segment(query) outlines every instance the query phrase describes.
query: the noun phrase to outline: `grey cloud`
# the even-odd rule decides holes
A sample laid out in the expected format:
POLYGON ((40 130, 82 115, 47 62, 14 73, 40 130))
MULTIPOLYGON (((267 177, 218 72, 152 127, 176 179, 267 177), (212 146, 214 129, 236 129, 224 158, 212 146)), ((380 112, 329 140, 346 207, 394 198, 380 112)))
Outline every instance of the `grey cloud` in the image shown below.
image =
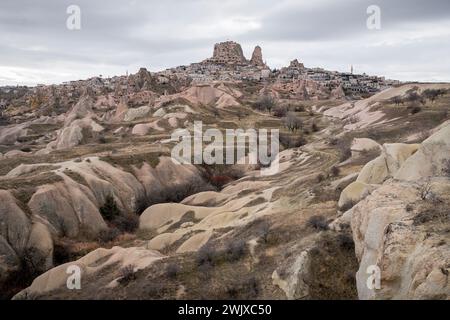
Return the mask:
MULTIPOLYGON (((101 72, 102 65, 109 72, 123 75, 125 69, 145 66, 153 70, 199 61, 211 55, 214 42, 223 41, 229 38, 241 42, 247 53, 257 44, 261 45, 268 61, 288 61, 292 58, 303 56, 307 65, 327 62, 342 69, 347 67, 350 59, 360 64, 377 66, 377 74, 388 72, 395 74, 392 69, 404 70, 407 62, 416 70, 436 69, 438 79, 449 79, 448 70, 435 68, 428 61, 446 61, 445 53, 450 47, 448 38, 443 37, 437 40, 444 53, 440 53, 438 44, 425 41, 411 45, 402 44, 392 33, 406 31, 412 26, 417 28, 426 23, 434 26, 450 22, 450 0, 423 1, 415 0, 352 0, 336 1, 250 0, 246 1, 192 0, 147 1, 143 0, 61 0, 57 1, 47 0, 2 0, 0 4, 0 68, 24 68, 16 82, 26 77, 26 69, 30 70, 30 82, 38 81, 35 70, 50 74, 42 81, 59 82, 101 72), (382 10, 382 30, 375 36, 367 30, 365 9, 371 4, 378 4, 382 10), (66 8, 71 4, 80 5, 82 12, 82 31, 69 31, 66 27, 66 8), (395 43, 399 46, 382 46, 368 50, 363 46, 386 38, 395 43), (260 28, 242 30, 230 23, 254 20, 260 28), (416 66, 402 58, 413 47, 416 66), (289 53, 281 47, 281 42, 300 49, 296 52, 289 53), (301 45, 306 44, 309 51, 305 52, 301 45), (52 74, 62 74, 58 78, 52 74)), ((0 84, 10 83, 11 76, 1 76, 0 84)), ((423 73, 423 79, 430 78, 424 71, 418 71, 423 73)))

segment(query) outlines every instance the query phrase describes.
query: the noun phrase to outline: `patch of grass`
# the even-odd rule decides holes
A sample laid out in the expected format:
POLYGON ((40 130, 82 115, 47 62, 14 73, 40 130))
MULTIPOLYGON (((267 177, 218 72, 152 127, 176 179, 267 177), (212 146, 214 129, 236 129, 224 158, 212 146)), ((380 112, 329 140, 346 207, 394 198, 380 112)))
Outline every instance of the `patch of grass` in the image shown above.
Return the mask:
POLYGON ((68 169, 65 169, 63 173, 67 175, 69 177, 76 182, 85 186, 89 186, 87 182, 83 176, 76 172, 72 170, 68 169))
POLYGON ((166 232, 171 232, 176 230, 180 228, 182 224, 187 222, 191 222, 195 223, 200 221, 200 220, 195 218, 195 212, 191 210, 187 212, 180 218, 180 220, 173 224, 169 227, 166 232))
POLYGON ((154 168, 158 165, 159 161, 159 157, 163 155, 159 152, 150 152, 146 153, 134 154, 111 155, 99 158, 104 161, 116 166, 119 166, 126 170, 130 172, 132 171, 132 166, 136 166, 140 167, 144 162, 149 164, 150 166, 154 168))
POLYGON ((171 263, 167 265, 166 270, 166 274, 168 278, 175 279, 179 273, 180 271, 180 267, 177 265, 173 263, 171 263))
POLYGON ((50 184, 62 181, 61 177, 52 172, 41 173, 30 177, 30 176, 23 177, 9 178, 0 180, 0 189, 7 190, 18 189, 22 189, 25 185, 27 189, 34 187, 34 188, 45 184, 50 184))
POLYGON ((353 241, 350 235, 337 234, 328 230, 320 236, 322 237, 317 241, 316 247, 310 250, 310 268, 311 274, 309 278, 309 291, 310 299, 329 299, 333 300, 352 299, 357 299, 357 295, 355 275, 359 265, 354 252, 354 246, 353 241))
POLYGON ((280 143, 284 148, 297 148, 302 146, 306 144, 307 142, 306 138, 301 134, 281 134, 279 135, 280 143))
POLYGON ((103 218, 108 221, 111 221, 120 215, 121 213, 117 205, 113 196, 112 195, 108 195, 105 200, 104 204, 101 206, 99 210, 103 218))
POLYGON ((247 297, 245 298, 249 299, 253 298, 259 295, 260 289, 260 284, 258 280, 255 276, 248 276, 246 277, 232 282, 226 286, 226 293, 229 299, 242 299, 242 297, 247 297))
POLYGON ((252 207, 266 202, 266 199, 262 197, 257 197, 246 204, 245 207, 252 207))
POLYGON ((315 215, 315 216, 310 217, 307 222, 307 226, 312 228, 316 230, 322 231, 330 229, 328 228, 328 224, 327 221, 324 216, 319 215, 315 215))
POLYGON ((117 228, 113 227, 114 228, 108 228, 100 231, 98 235, 97 240, 99 243, 104 244, 114 241, 120 234, 120 232, 117 228))

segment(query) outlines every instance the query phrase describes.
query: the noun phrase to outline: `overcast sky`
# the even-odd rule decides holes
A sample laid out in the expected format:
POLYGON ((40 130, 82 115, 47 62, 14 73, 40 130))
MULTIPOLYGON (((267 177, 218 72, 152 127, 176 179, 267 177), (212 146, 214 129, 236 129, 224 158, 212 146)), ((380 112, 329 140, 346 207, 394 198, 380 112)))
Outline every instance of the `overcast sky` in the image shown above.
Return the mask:
POLYGON ((255 45, 261 45, 264 58, 270 67, 277 68, 288 65, 289 61, 296 58, 308 67, 323 67, 330 70, 349 71, 352 63, 356 73, 367 73, 402 80, 435 81, 450 81, 450 0, 444 0, 267 0, 98 0, 0 0, 0 85, 15 84, 59 83, 63 81, 82 79, 97 75, 110 76, 136 72, 141 65, 152 71, 199 61, 211 56, 214 43, 229 40, 240 42, 248 59, 255 45), (70 30, 66 27, 67 7, 73 4, 81 8, 81 30, 70 30), (369 30, 366 25, 368 15, 366 11, 369 5, 378 5, 381 10, 381 30, 369 30))

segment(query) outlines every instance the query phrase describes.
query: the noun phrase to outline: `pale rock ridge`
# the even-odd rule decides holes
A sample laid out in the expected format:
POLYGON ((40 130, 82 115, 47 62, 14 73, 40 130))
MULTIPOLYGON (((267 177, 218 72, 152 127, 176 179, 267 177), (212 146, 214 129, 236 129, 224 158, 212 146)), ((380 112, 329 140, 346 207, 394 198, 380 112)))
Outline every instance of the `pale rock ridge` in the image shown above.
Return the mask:
POLYGON ((346 187, 342 192, 337 205, 341 208, 345 207, 348 205, 357 203, 368 195, 381 184, 388 179, 393 177, 406 160, 414 154, 418 150, 419 146, 418 144, 403 144, 399 143, 389 144, 385 144, 381 147, 375 142, 369 139, 366 141, 356 140, 355 145, 358 147, 357 150, 366 150, 376 148, 381 148, 381 155, 367 163, 361 170, 355 182, 353 182, 346 187))
MULTIPOLYGON (((98 209, 104 204, 107 196, 112 195, 123 214, 136 211, 139 200, 161 194, 167 194, 168 190, 200 178, 200 174, 197 168, 192 165, 182 166, 175 165, 169 157, 160 157, 158 165, 154 168, 147 164, 133 166, 134 174, 125 171, 95 157, 91 157, 82 161, 70 161, 54 164, 53 172, 61 177, 62 181, 39 186, 27 204, 31 217, 24 213, 20 207, 16 204, 16 200, 10 192, 5 190, 0 190, 0 263, 0 269, 5 271, 4 277, 18 266, 18 259, 22 257, 25 249, 31 249, 33 253, 33 259, 38 262, 44 271, 50 268, 53 262, 53 239, 64 236, 73 238, 81 234, 95 236, 101 231, 108 228, 98 209), (73 180, 67 170, 77 174, 82 178, 83 182, 73 180)), ((42 164, 20 165, 7 174, 8 178, 20 177, 42 166, 49 164, 42 164)))
POLYGON ((256 46, 254 49, 250 62, 252 64, 256 66, 264 67, 265 65, 262 55, 262 50, 260 46, 256 46))
POLYGON ((395 176, 389 180, 344 214, 346 220, 350 220, 357 258, 361 262, 356 276, 359 299, 448 299, 450 295, 449 273, 450 269, 450 245, 443 238, 448 220, 447 212, 450 204, 450 181, 442 170, 442 162, 450 160, 450 153, 447 149, 450 143, 450 127, 448 124, 423 142, 417 150, 417 145, 406 145, 392 144, 384 147, 385 159, 385 171, 395 176), (381 274, 381 289, 369 289, 367 285, 368 274, 366 269, 370 266, 379 266, 381 274), (423 215, 431 215, 429 220, 419 218, 423 215))
MULTIPOLYGON (((109 267, 113 266, 119 270, 124 267, 133 266, 133 272, 146 268, 156 261, 164 258, 164 256, 156 251, 138 247, 123 248, 119 247, 114 247, 110 249, 105 249, 101 248, 91 252, 76 261, 67 263, 56 267, 37 277, 30 286, 17 294, 13 299, 17 300, 28 299, 41 295, 66 286, 68 276, 67 271, 70 266, 78 266, 81 270, 81 287, 83 287, 83 279, 88 279, 92 276, 98 275, 109 267)), ((111 274, 111 282, 104 287, 106 288, 114 287, 120 279, 120 273, 111 274)))

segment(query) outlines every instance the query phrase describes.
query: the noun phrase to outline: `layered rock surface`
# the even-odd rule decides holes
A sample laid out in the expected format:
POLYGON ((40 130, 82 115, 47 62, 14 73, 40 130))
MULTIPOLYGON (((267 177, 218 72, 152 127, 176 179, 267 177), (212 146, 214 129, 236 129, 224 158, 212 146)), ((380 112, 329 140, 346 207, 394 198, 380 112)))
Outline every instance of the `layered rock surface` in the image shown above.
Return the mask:
POLYGON ((450 246, 448 242, 448 235, 450 199, 450 179, 443 166, 450 158, 449 146, 450 126, 446 125, 420 145, 384 145, 382 157, 368 163, 358 177, 358 181, 383 184, 343 215, 340 221, 350 220, 354 238, 356 254, 360 262, 360 266, 356 276, 359 299, 448 299, 450 292, 449 274, 450 266, 450 246), (374 267, 378 268, 381 280, 379 288, 368 285, 369 277, 374 267))

